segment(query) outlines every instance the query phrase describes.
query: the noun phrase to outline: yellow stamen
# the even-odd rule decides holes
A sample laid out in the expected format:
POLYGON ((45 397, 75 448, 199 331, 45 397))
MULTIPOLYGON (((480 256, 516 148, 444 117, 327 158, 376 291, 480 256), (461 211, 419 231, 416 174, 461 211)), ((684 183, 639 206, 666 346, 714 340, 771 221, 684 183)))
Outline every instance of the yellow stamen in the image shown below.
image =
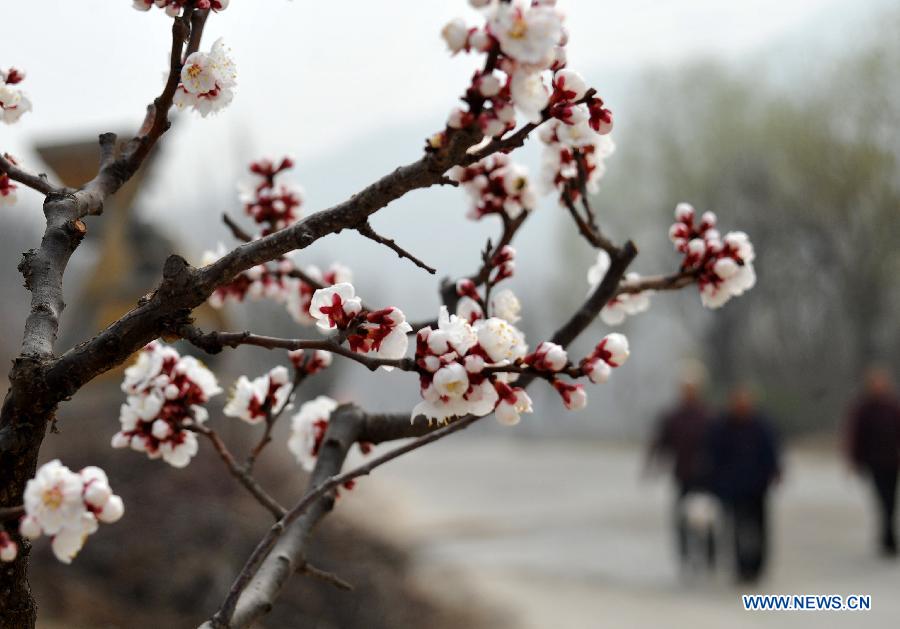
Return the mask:
POLYGON ((54 510, 59 508, 63 500, 62 493, 58 487, 54 487, 43 492, 42 499, 44 505, 54 510))
POLYGON ((521 39, 526 35, 527 31, 527 24, 525 20, 521 18, 517 18, 508 32, 509 36, 515 39, 521 39))

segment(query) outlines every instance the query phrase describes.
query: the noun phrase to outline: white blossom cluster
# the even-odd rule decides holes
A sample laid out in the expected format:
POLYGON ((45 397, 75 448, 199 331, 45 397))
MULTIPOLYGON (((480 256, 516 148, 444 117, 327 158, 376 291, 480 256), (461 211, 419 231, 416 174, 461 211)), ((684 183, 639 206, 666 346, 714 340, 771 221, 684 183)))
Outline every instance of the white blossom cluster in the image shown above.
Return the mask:
MULTIPOLYGON (((571 127, 571 131, 560 131, 561 136, 570 133, 574 136, 585 136, 588 127, 601 134, 608 133, 612 125, 611 115, 600 99, 588 93, 587 85, 578 73, 566 68, 567 61, 566 48, 568 36, 563 26, 563 16, 552 1, 532 0, 513 0, 509 2, 477 1, 470 3, 485 13, 485 24, 472 28, 459 18, 447 24, 441 33, 451 53, 474 52, 486 54, 489 61, 484 70, 476 73, 464 98, 465 108, 455 108, 449 114, 447 127, 452 130, 477 125, 485 136, 496 137, 515 127, 517 111, 533 124, 553 117, 571 127)), ((432 146, 441 145, 443 138, 432 139, 432 146)))
MULTIPOLYGON (((623 292, 611 298, 601 310, 600 315, 602 321, 608 325, 614 326, 623 323, 627 315, 634 315, 648 310, 650 305, 650 296, 655 292, 650 289, 638 292, 623 292)), ((592 292, 599 285, 609 269, 611 261, 608 253, 602 250, 598 252, 596 264, 588 269, 587 278, 592 292)), ((641 279, 640 273, 630 272, 625 275, 624 280, 625 285, 638 283, 641 279)))
POLYGON ((333 356, 330 352, 322 350, 315 350, 308 352, 302 349, 289 351, 288 356, 294 368, 298 373, 306 375, 312 375, 321 371, 327 368, 332 364, 333 356))
MULTIPOLYGON (((499 291, 492 290, 487 300, 480 294, 473 280, 468 277, 457 281, 456 288, 458 299, 456 309, 456 315, 471 323, 486 317, 486 312, 514 324, 520 320, 521 304, 511 289, 506 288, 499 291)), ((511 245, 504 245, 491 259, 487 279, 492 288, 501 282, 512 277, 515 272, 515 263, 516 251, 511 245)))
MULTIPOLYGON (((70 563, 82 548, 88 536, 97 531, 99 522, 110 523, 118 521, 124 513, 123 499, 112 493, 106 474, 98 467, 86 467, 76 474, 57 460, 53 460, 41 466, 33 479, 27 482, 24 494, 24 506, 25 514, 20 523, 20 532, 23 537, 36 539, 43 535, 51 537, 51 546, 55 555, 61 562, 70 563)), ((7 556, 13 553, 7 550, 7 556)))
POLYGON ((306 471, 313 471, 331 414, 338 406, 336 401, 326 396, 320 396, 301 405, 297 414, 292 417, 291 432, 287 444, 289 450, 306 471))
POLYGON ((488 214, 503 214, 513 219, 536 206, 536 197, 534 189, 529 180, 527 168, 513 162, 507 154, 495 153, 467 167, 455 166, 447 174, 450 179, 459 183, 469 195, 471 200, 471 208, 468 214, 469 218, 478 219, 488 214))
POLYGON ((221 37, 213 45, 209 53, 200 51, 194 52, 185 59, 180 76, 181 80, 174 95, 173 102, 179 108, 192 108, 200 113, 203 117, 221 110, 232 101, 234 94, 233 89, 236 85, 236 68, 221 37))
MULTIPOLYGON (((17 199, 17 195, 16 191, 18 187, 9 177, 6 173, 0 173, 0 206, 16 204, 17 199)), ((4 154, 4 158, 12 164, 17 166, 17 162, 9 153, 4 154)))
MULTIPOLYGON (((216 288, 208 300, 213 308, 222 308, 225 304, 253 300, 268 299, 283 304, 293 319, 299 323, 310 325, 317 321, 310 313, 312 297, 318 287, 353 282, 352 270, 336 262, 324 271, 314 265, 300 267, 288 257, 281 258, 255 266, 237 275, 233 280, 216 288)), ((303 200, 301 188, 283 182, 281 175, 294 166, 294 161, 287 156, 278 161, 262 159, 250 163, 249 171, 259 178, 252 186, 242 187, 241 196, 245 214, 253 219, 260 231, 251 237, 255 239, 279 231, 300 219, 299 209, 303 200)), ((204 266, 214 263, 228 252, 221 242, 214 251, 205 251, 201 261, 204 266)))
MULTIPOLYGON (((304 470, 309 472, 314 469, 328 426, 332 412, 338 407, 338 403, 330 397, 320 396, 301 405, 298 413, 292 417, 291 430, 287 445, 289 450, 295 457, 304 470)), ((362 454, 368 454, 371 449, 371 444, 359 441, 358 446, 362 454)), ((353 481, 344 484, 345 488, 349 489, 353 488, 353 481)))
MULTIPOLYGON (((136 10, 147 11, 153 7, 164 9, 167 15, 171 17, 176 17, 180 15, 183 8, 187 3, 187 0, 132 0, 133 6, 136 10)), ((195 9, 205 10, 222 11, 228 7, 230 0, 197 0, 194 5, 195 9)))
POLYGON ((687 203, 681 203, 675 209, 675 223, 670 227, 669 235, 676 250, 684 255, 681 270, 697 273, 697 281, 703 305, 709 308, 719 308, 733 297, 741 295, 756 284, 756 276, 754 266, 755 252, 747 234, 739 231, 721 235, 716 226, 717 218, 713 212, 705 212, 697 222, 695 209, 687 203))
POLYGON ((25 74, 15 68, 11 68, 7 71, 0 70, 0 121, 8 124, 12 124, 18 121, 22 115, 32 109, 32 104, 22 90, 16 87, 25 78, 25 74))
POLYGON ((249 171, 260 178, 252 188, 239 186, 240 197, 246 214, 252 218, 261 228, 260 236, 265 236, 295 223, 300 217, 299 209, 303 201, 303 193, 301 189, 284 181, 280 175, 294 166, 293 160, 289 157, 283 157, 277 164, 270 159, 263 159, 250 163, 249 171))
POLYGON ((606 159, 615 151, 615 145, 609 135, 597 132, 586 112, 580 106, 573 110, 576 114, 567 120, 552 120, 544 124, 538 131, 538 136, 544 144, 542 159, 542 188, 548 192, 556 191, 561 205, 575 203, 584 192, 592 194, 597 192, 599 182, 606 173, 606 159))
POLYGON ((268 414, 278 415, 287 403, 291 393, 292 385, 288 371, 284 366, 276 366, 267 373, 252 380, 243 375, 239 377, 234 386, 230 397, 223 410, 225 415, 238 418, 250 424, 256 424, 264 421, 268 414))
POLYGON ((222 392, 213 373, 192 356, 182 356, 173 348, 154 341, 140 351, 137 362, 126 369, 122 389, 127 395, 127 402, 122 405, 120 413, 121 430, 112 437, 113 448, 130 448, 138 452, 145 452, 150 459, 161 458, 174 467, 185 467, 198 451, 197 437, 188 427, 206 422, 209 413, 204 406, 212 396, 222 392))
POLYGON ((6 563, 14 561, 18 555, 18 546, 9 534, 4 530, 0 529, 0 562, 4 562, 6 563))
POLYGON ((530 355, 524 334, 509 321, 496 316, 477 320, 473 323, 442 308, 438 320, 437 329, 423 328, 417 335, 416 363, 420 370, 420 389, 423 400, 413 409, 412 418, 423 416, 430 421, 445 422, 452 418, 469 414, 483 416, 493 411, 500 422, 509 425, 519 423, 521 414, 532 412, 531 400, 523 388, 515 386, 518 375, 516 368, 529 367, 538 372, 546 373, 553 387, 560 395, 567 409, 578 410, 585 406, 587 399, 583 385, 563 381, 559 375, 586 376, 593 382, 604 382, 609 376, 600 372, 621 365, 628 358, 627 340, 621 335, 610 335, 576 368, 571 366, 566 349, 555 343, 543 341, 530 355))
MULTIPOLYGON (((350 331, 347 340, 352 350, 364 354, 370 354, 376 358, 395 360, 405 356, 408 346, 408 334, 412 329, 401 310, 395 307, 390 307, 374 311, 365 311, 351 283, 339 283, 332 286, 316 290, 312 297, 309 311, 320 330, 327 331, 336 329, 350 331)), ((389 370, 390 366, 383 366, 389 370)))
MULTIPOLYGON (((310 313, 312 297, 318 288, 298 276, 300 272, 311 280, 325 286, 352 282, 353 274, 349 268, 339 263, 334 263, 325 271, 314 265, 308 265, 300 269, 290 258, 283 258, 255 266, 239 274, 231 281, 216 288, 208 300, 211 306, 218 309, 229 303, 238 303, 248 300, 254 301, 268 299, 284 305, 289 314, 297 323, 308 325, 315 324, 316 320, 310 313)), ((213 263, 227 253, 226 248, 221 243, 216 250, 205 252, 200 263, 205 266, 213 263)))
POLYGON ((563 28, 563 16, 549 3, 529 3, 522 0, 480 3, 485 15, 485 23, 479 27, 470 27, 461 19, 453 20, 444 27, 441 34, 453 54, 463 51, 495 55, 495 66, 475 75, 466 97, 467 109, 454 109, 449 116, 448 125, 451 129, 477 124, 485 136, 497 136, 514 127, 516 109, 533 123, 539 121, 551 97, 544 78, 545 71, 564 66, 566 35, 563 28))

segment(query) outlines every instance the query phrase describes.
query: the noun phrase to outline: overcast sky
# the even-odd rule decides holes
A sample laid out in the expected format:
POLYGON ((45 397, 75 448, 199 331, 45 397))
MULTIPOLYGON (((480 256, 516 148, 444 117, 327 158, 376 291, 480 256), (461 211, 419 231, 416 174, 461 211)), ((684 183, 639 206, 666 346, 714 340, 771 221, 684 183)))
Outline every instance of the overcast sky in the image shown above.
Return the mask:
MULTIPOLYGON (((232 0, 231 7, 208 21, 204 49, 221 36, 232 49, 239 73, 235 101, 219 115, 205 119, 191 113, 182 113, 162 143, 163 157, 139 204, 144 213, 168 230, 178 251, 198 261, 199 247, 229 240, 219 220, 220 211, 238 207, 234 184, 246 162, 260 156, 295 155, 298 165, 291 178, 307 188, 306 212, 327 208, 398 165, 418 158, 424 137, 440 129, 479 60, 472 56, 449 57, 438 32, 449 19, 462 15, 475 24, 479 17, 464 0, 346 0, 339 2, 303 0, 232 0)), ((570 61, 614 108, 618 127, 628 120, 628 87, 645 67, 674 67, 694 58, 718 58, 755 77, 764 56, 766 79, 783 66, 821 68, 828 39, 833 49, 865 40, 846 31, 889 0, 749 0, 734 3, 717 0, 558 0, 568 16, 570 61)), ((0 0, 5 28, 0 43, 0 67, 16 66, 28 73, 24 86, 35 107, 15 126, 0 126, 0 149, 32 161, 31 147, 37 142, 90 138, 102 131, 134 132, 148 103, 161 89, 172 23, 161 11, 136 12, 128 0, 0 0)), ((460 190, 442 189, 411 193, 374 218, 374 224, 451 277, 471 271, 486 238, 497 230, 493 220, 465 221, 465 198, 460 190)), ((336 259, 354 268, 360 293, 373 303, 399 304, 415 319, 433 315, 437 302, 434 279, 375 245, 348 233, 327 238, 302 254, 302 261, 324 264, 336 259)), ((559 307, 548 298, 564 264, 587 267, 590 253, 555 247, 572 229, 548 197, 517 241, 522 250, 541 253, 521 258, 513 287, 526 303, 525 331, 542 334, 559 307)), ((3 210, 13 216, 27 216, 36 229, 41 218, 37 196, 23 191, 21 204, 3 210)), ((564 273, 576 296, 587 289, 581 269, 564 273)), ((92 251, 83 245, 73 260, 73 267, 89 268, 92 251)), ((5 285, 20 285, 13 264, 0 269, 5 285)), ((522 159, 535 166, 538 147, 528 145, 522 159)), ((612 158, 608 177, 627 177, 612 158)), ((641 257, 637 270, 656 273, 641 257)), ((664 207, 684 199, 660 199, 664 207)), ((69 270, 68 290, 77 271, 69 270)))
MULTIPOLYGON (((232 48, 239 70, 239 85, 234 105, 214 119, 191 119, 199 138, 221 135, 240 125, 248 136, 274 152, 290 151, 303 160, 381 127, 414 119, 431 118, 435 129, 460 92, 477 60, 468 56, 449 58, 437 34, 445 22, 456 16, 479 17, 464 0, 347 0, 340 2, 301 0, 234 0, 228 10, 209 19, 206 45, 221 35, 232 48)), ((13 135, 15 145, 26 138, 117 126, 131 128, 161 83, 167 55, 170 22, 161 11, 137 12, 128 0, 42 0, 38 2, 4 2, 3 19, 9 25, 0 41, 0 64, 24 68, 29 75, 25 86, 36 107, 17 127, 3 129, 3 136, 13 135)), ((715 0, 631 0, 627 2, 588 0, 559 0, 569 17, 571 64, 602 90, 605 73, 620 73, 651 64, 676 63, 688 57, 706 54, 727 58, 745 53, 833 14, 838 21, 850 3, 840 0, 757 0, 738 2, 715 0)), ((853 2, 855 12, 868 2, 853 2)))

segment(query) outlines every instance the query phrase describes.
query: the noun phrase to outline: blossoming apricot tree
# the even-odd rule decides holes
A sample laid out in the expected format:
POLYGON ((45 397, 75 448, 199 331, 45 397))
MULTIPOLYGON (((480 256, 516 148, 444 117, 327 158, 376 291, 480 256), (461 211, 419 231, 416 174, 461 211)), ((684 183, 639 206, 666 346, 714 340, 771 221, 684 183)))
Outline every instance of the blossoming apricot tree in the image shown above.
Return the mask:
MULTIPOLYGON (((451 53, 478 55, 480 64, 442 129, 427 140, 421 159, 396 169, 336 206, 302 217, 303 193, 283 180, 294 164, 290 159, 255 161, 249 169, 259 180, 240 197, 253 231, 228 216, 224 220, 239 245, 208 253, 198 269, 174 254, 164 264, 160 283, 126 314, 95 336, 61 352, 56 346, 65 267, 87 230, 86 219, 101 214, 104 201, 128 181, 169 127, 168 114, 172 106, 194 110, 204 117, 227 106, 236 95, 237 76, 232 54, 219 38, 207 53, 200 46, 209 16, 228 7, 227 0, 133 0, 136 10, 162 9, 171 20, 172 40, 167 82, 134 137, 122 143, 111 133, 100 135, 100 163, 95 177, 74 190, 27 171, 8 153, 0 157, 0 202, 13 203, 21 186, 43 194, 46 228, 39 247, 25 253, 20 268, 32 297, 21 352, 14 362, 0 420, 0 617, 4 626, 33 627, 36 615, 26 576, 29 541, 47 535, 59 560, 69 563, 101 522, 114 523, 125 511, 103 471, 93 466, 75 473, 56 460, 37 468, 38 452, 55 409, 92 379, 137 355, 137 361, 125 370, 119 431, 110 430, 112 447, 130 449, 181 469, 207 440, 233 475, 275 519, 205 627, 248 627, 269 610, 289 577, 297 571, 323 576, 305 560, 310 530, 332 507, 337 490, 392 459, 444 437, 492 414, 503 424, 514 425, 533 408, 526 388, 541 379, 558 392, 566 409, 577 410, 588 404, 585 383, 603 383, 629 358, 629 341, 620 333, 607 334, 586 357, 570 357, 566 347, 598 317, 611 326, 648 308, 651 293, 697 284, 703 305, 715 308, 754 285, 753 247, 743 232, 719 233, 711 211, 698 217, 691 206, 679 203, 669 235, 682 261, 672 274, 646 277, 626 272, 637 252, 631 241, 616 245, 603 231, 590 201, 611 152, 612 112, 566 60, 567 33, 553 0, 469 0, 485 14, 481 25, 452 20, 441 33, 451 53), (498 216, 502 232, 487 247, 474 274, 440 284, 442 304, 436 318, 414 324, 397 305, 372 305, 356 293, 350 270, 336 263, 326 271, 296 262, 299 253, 327 234, 354 229, 432 274, 433 268, 368 225, 368 217, 410 191, 437 185, 459 186, 467 192, 470 219, 498 216), (588 296, 575 313, 547 338, 531 344, 517 327, 523 304, 503 282, 515 274, 514 238, 536 207, 541 191, 553 194, 586 241, 598 251, 597 264, 587 271, 588 296), (398 386, 410 386, 402 371, 415 375, 422 399, 410 412, 377 415, 323 396, 301 403, 302 382, 327 368, 336 356, 372 369, 396 370, 398 386), (281 363, 263 375, 239 377, 221 413, 262 427, 263 434, 242 464, 217 433, 208 408, 223 391, 215 375, 193 356, 184 356, 160 339, 183 339, 207 354, 250 344, 284 352, 281 363), (202 331, 192 324, 191 310, 207 301, 215 307, 252 298, 279 301, 309 333, 301 338, 278 338, 250 332, 202 331), (253 476, 253 464, 269 445, 274 424, 296 406, 286 447, 311 475, 306 491, 290 509, 279 504, 253 476), (539 185, 510 156, 534 132, 545 146, 539 185), (347 451, 356 444, 367 455, 372 444, 413 439, 342 473, 347 451)), ((32 108, 19 86, 25 74, 13 68, 0 73, 0 120, 11 125, 32 108)))

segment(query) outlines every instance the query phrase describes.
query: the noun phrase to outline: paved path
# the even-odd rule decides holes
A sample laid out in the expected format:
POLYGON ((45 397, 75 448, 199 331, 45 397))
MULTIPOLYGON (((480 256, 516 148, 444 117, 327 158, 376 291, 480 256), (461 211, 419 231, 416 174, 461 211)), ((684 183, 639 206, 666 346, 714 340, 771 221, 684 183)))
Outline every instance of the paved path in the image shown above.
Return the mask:
POLYGON ((670 507, 666 482, 640 480, 640 452, 636 447, 597 443, 523 442, 465 437, 434 445, 388 465, 361 483, 356 496, 341 507, 397 540, 398 535, 410 544, 422 584, 460 603, 486 602, 502 616, 496 626, 520 629, 592 629, 600 627, 856 627, 900 627, 900 562, 886 562, 875 557, 869 546, 872 528, 866 491, 832 456, 807 451, 788 453, 786 481, 778 491, 773 504, 774 552, 769 577, 756 591, 767 593, 872 594, 872 612, 743 612, 737 589, 724 573, 703 579, 679 580, 672 556, 667 520, 670 507))

